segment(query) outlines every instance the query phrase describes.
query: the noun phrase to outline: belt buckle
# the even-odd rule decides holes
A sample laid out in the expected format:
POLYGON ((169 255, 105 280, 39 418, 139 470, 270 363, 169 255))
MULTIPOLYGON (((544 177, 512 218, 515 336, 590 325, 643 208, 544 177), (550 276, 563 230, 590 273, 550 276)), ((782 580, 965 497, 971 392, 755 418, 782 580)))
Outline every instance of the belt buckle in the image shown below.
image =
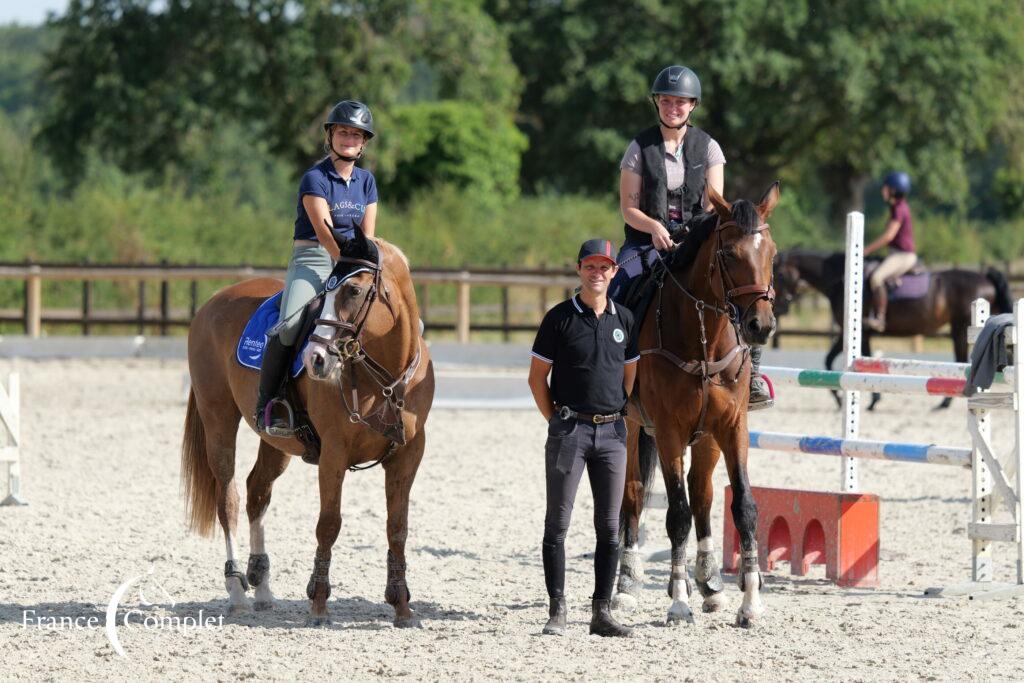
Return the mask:
POLYGON ((604 422, 604 416, 603 416, 596 414, 592 416, 592 422, 596 425, 603 424, 604 422))
POLYGON ((572 413, 571 409, 567 406, 562 406, 557 413, 559 418, 566 421, 571 419, 572 413))

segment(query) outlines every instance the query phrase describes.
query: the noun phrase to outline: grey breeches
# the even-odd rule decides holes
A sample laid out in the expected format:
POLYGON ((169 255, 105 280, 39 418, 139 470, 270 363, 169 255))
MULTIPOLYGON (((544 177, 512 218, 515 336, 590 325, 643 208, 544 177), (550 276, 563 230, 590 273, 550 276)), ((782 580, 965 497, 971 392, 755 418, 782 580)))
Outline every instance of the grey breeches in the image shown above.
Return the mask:
POLYGON ((577 489, 585 468, 588 474, 594 499, 594 524, 598 543, 617 543, 620 511, 622 501, 626 470, 625 422, 621 418, 618 422, 598 425, 581 421, 563 421, 556 417, 551 422, 545 451, 547 492, 547 507, 544 531, 544 542, 558 544, 563 542, 568 529, 577 489))
POLYGON ((298 312, 321 291, 333 267, 332 258, 323 246, 295 246, 288 265, 280 308, 280 318, 282 322, 278 332, 281 342, 286 345, 293 345, 300 331, 302 315, 298 312))

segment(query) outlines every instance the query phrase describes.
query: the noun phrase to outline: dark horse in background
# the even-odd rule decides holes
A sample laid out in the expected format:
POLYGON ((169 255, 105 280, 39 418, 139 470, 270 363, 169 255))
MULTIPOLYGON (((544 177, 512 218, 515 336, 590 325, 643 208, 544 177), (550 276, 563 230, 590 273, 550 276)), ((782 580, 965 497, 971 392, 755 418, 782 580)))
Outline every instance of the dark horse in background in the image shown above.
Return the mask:
MULTIPOLYGON (((933 334, 948 323, 953 344, 955 360, 962 363, 968 360, 967 330, 971 321, 971 304, 977 297, 989 301, 993 314, 1013 312, 1009 286, 1004 275, 993 267, 984 274, 962 269, 932 271, 927 292, 923 297, 910 299, 890 299, 886 312, 884 335, 909 336, 933 334)), ((780 254, 775 265, 776 315, 784 315, 796 294, 799 282, 803 281, 828 298, 833 318, 841 332, 826 355, 825 366, 830 369, 843 347, 843 326, 845 252, 825 253, 799 249, 792 249, 780 254)), ((871 357, 871 330, 862 325, 862 356, 871 357)), ((864 313, 870 310, 870 289, 865 285, 864 313)), ((953 398, 945 396, 938 408, 947 408, 953 398)), ((881 395, 874 393, 868 410, 875 406, 881 395)))

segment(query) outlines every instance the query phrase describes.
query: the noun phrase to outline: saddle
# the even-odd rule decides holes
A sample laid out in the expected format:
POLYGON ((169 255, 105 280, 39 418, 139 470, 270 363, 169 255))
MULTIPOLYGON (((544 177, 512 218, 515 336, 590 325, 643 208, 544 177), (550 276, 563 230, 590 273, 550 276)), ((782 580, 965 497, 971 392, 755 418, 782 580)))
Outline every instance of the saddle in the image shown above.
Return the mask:
MULTIPOLYGON (((911 270, 899 276, 886 279, 885 284, 889 300, 903 300, 923 298, 927 295, 930 287, 931 273, 922 264, 917 263, 911 270)), ((864 278, 866 283, 881 261, 873 260, 864 263, 864 278)), ((866 286, 865 291, 869 291, 866 286)))
MULTIPOLYGON (((302 354, 315 328, 315 321, 320 318, 327 292, 334 290, 349 278, 367 269, 351 263, 338 263, 326 282, 325 290, 321 292, 305 306, 301 314, 300 333, 298 337, 303 343, 295 345, 292 357, 285 362, 292 370, 287 373, 278 395, 268 403, 269 410, 281 408, 287 417, 288 426, 268 429, 268 435, 285 438, 296 438, 304 447, 303 461, 316 465, 319 460, 321 441, 298 394, 294 380, 303 372, 302 354)), ((275 333, 280 323, 278 319, 281 291, 266 300, 251 317, 239 341, 235 356, 241 365, 259 371, 262 361, 263 349, 266 337, 275 333)), ((374 259, 378 256, 376 246, 372 245, 374 259)))

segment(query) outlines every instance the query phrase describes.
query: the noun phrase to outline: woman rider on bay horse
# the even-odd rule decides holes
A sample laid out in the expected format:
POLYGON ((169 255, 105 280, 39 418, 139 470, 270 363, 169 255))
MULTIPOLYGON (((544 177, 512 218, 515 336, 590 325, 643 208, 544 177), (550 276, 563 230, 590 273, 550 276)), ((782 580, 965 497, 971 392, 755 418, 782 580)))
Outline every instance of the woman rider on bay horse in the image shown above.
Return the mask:
MULTIPOLYGON (((302 322, 301 310, 324 289, 324 285, 340 255, 339 241, 354 238, 356 226, 369 238, 374 237, 378 199, 375 178, 370 172, 356 166, 355 162, 362 156, 365 145, 374 135, 372 114, 366 105, 358 101, 344 100, 335 105, 324 123, 326 157, 305 172, 299 185, 293 249, 288 265, 280 308, 280 323, 276 334, 269 335, 262 360, 255 419, 256 431, 266 431, 266 406, 280 391, 302 322)), ((273 415, 270 427, 288 428, 287 420, 273 415)))
MULTIPOLYGON (((650 94, 658 113, 659 125, 645 129, 631 141, 620 163, 620 210, 625 222, 625 240, 617 256, 620 268, 610 288, 611 299, 623 304, 631 282, 642 273, 641 250, 652 244, 657 251, 667 251, 674 247, 669 231, 687 224, 693 216, 711 209, 706 190, 708 184, 723 195, 725 158, 720 145, 703 130, 689 123, 690 115, 701 101, 701 85, 696 73, 684 66, 669 66, 661 71, 654 80, 650 94)), ((773 402, 768 386, 759 371, 761 348, 751 347, 752 370, 748 410, 770 407, 773 402)), ((652 249, 645 255, 649 264, 657 258, 652 249)), ((637 320, 638 330, 643 321, 637 320)))

